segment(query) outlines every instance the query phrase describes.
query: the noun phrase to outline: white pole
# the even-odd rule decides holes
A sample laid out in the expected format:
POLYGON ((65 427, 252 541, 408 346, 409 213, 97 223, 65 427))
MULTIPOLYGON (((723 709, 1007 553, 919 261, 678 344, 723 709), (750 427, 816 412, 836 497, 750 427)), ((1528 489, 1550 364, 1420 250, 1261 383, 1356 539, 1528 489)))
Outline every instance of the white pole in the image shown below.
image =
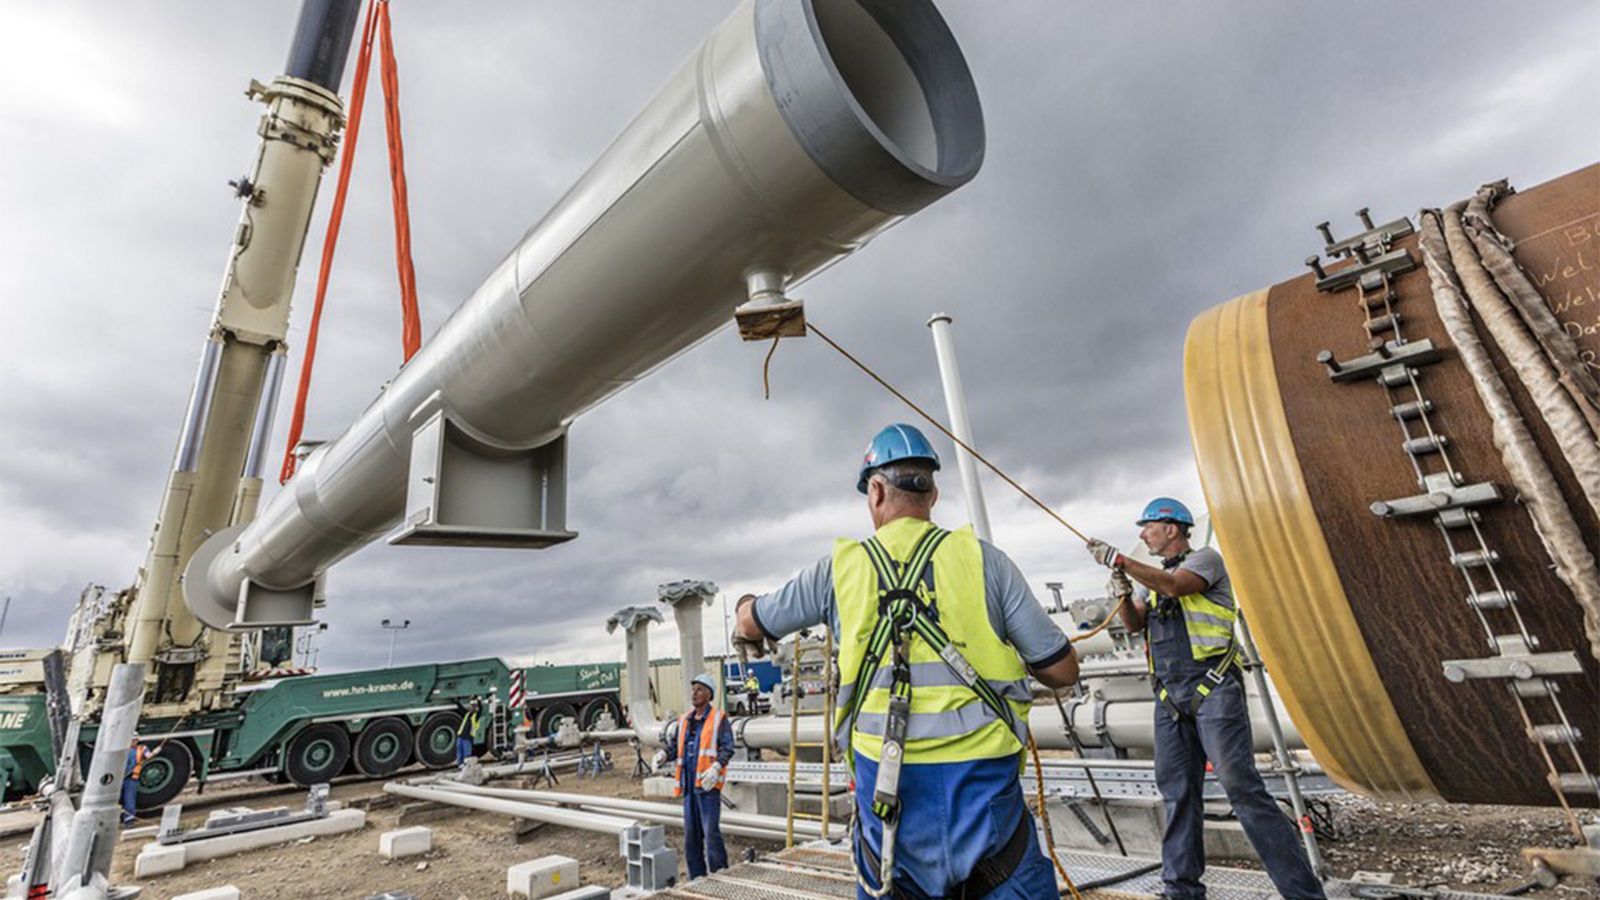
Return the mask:
MULTIPOLYGON (((966 445, 975 447, 950 329, 952 317, 944 313, 937 313, 926 322, 932 331, 941 380, 946 399, 951 431, 966 445)), ((968 514, 977 537, 986 541, 992 541, 992 534, 975 460, 970 453, 958 446, 956 450, 968 514)))

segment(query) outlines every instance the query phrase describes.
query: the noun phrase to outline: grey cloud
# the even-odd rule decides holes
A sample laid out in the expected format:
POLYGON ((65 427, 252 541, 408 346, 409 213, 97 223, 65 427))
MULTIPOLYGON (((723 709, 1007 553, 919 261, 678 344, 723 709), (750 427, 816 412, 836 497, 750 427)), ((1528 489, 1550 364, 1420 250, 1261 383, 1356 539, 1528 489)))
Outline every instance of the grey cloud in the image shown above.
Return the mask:
MULTIPOLYGON (((1212 305, 1295 274, 1323 218, 1348 232, 1357 206, 1394 216, 1459 198, 1493 177, 1530 185, 1593 161, 1595 130, 1580 118, 1600 36, 1600 9, 1587 2, 1546 3, 1510 15, 1498 4, 986 3, 942 3, 979 81, 990 139, 980 178, 800 289, 816 322, 942 419, 943 403, 925 321, 936 310, 950 311, 980 446, 1078 525, 1126 542, 1130 509, 1154 489, 1197 497, 1182 395, 1182 339, 1191 317, 1212 305)), ((0 588, 16 596, 5 644, 53 642, 83 581, 125 585, 140 564, 237 210, 224 184, 248 163, 258 113, 238 92, 279 67, 294 19, 289 6, 56 4, 0 11, 0 32, 33 27, 45 49, 59 32, 100 65, 74 76, 77 90, 51 107, 0 96, 0 135, 22 178, 0 183, 0 293, 11 332, 0 376, 0 413, 10 450, 0 461, 0 588)), ((571 439, 573 543, 535 553, 368 548, 332 572, 323 666, 381 665, 387 646, 375 623, 384 616, 414 619, 401 651, 416 660, 492 654, 611 660, 621 644, 601 623, 618 606, 653 601, 656 581, 708 577, 730 590, 770 587, 867 524, 851 484, 862 445, 883 422, 916 418, 815 339, 784 344, 772 364, 773 400, 761 399, 761 348, 724 330, 574 423, 571 439)), ((732 4, 640 4, 417 4, 394 8, 418 278, 426 333, 431 333, 587 166, 732 4)), ((307 436, 331 438, 364 406, 400 361, 383 129, 375 95, 368 112, 319 355, 307 436)), ((994 528, 1036 585, 1054 577, 1092 589, 1096 577, 1063 531, 987 478, 994 528)), ((303 343, 331 185, 330 175, 301 268, 291 341, 303 343)), ((951 467, 940 520, 961 521, 960 485, 951 467)))

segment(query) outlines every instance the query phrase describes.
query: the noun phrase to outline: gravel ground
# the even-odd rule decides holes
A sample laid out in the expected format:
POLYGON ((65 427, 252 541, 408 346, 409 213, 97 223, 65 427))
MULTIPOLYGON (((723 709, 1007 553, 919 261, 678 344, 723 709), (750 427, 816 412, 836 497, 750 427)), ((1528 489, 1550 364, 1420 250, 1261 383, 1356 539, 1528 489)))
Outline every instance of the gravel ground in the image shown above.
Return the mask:
MULTIPOLYGON (((434 830, 434 850, 425 856, 391 863, 377 855, 378 834, 399 826, 400 806, 378 783, 354 781, 334 785, 333 797, 356 806, 371 804, 365 829, 201 863, 182 872, 141 882, 142 897, 157 900, 224 884, 239 886, 247 900, 274 898, 364 898, 387 891, 404 890, 423 900, 504 897, 506 867, 552 853, 578 859, 584 883, 622 884, 625 873, 612 836, 547 826, 518 842, 508 816, 467 812, 423 823, 434 830)), ((1346 794, 1330 799, 1334 831, 1320 845, 1335 876, 1348 878, 1358 871, 1393 873, 1395 884, 1490 893, 1525 884, 1530 873, 1519 852, 1524 846, 1567 847, 1574 843, 1559 811, 1546 808, 1381 803, 1346 794)), ((186 825, 202 821, 208 808, 238 802, 258 808, 301 802, 299 792, 264 796, 262 784, 208 791, 204 798, 187 797, 186 825)), ((641 785, 613 771, 595 780, 564 773, 558 790, 642 799, 641 785)), ((119 845, 112 874, 116 883, 133 884, 133 858, 148 839, 136 839, 119 845)), ((1595 886, 1566 885, 1528 895, 1537 898, 1600 897, 1595 886)), ((748 850, 769 851, 778 845, 729 838, 730 858, 737 859, 748 850)), ((17 835, 0 842, 0 855, 18 861, 27 836, 17 835)), ((619 765, 632 756, 625 745, 612 748, 619 765)), ((681 847, 681 831, 668 828, 669 845, 681 847)), ((1252 860, 1217 860, 1218 864, 1251 867, 1252 860)))

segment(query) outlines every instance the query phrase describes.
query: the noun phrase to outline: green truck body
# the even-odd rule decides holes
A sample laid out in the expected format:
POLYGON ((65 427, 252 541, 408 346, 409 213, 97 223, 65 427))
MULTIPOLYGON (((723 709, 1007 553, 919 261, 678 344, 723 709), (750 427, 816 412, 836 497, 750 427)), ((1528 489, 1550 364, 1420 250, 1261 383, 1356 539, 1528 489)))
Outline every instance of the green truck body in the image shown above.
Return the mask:
MULTIPOLYGON (((140 809, 154 809, 170 801, 192 777, 203 782, 251 774, 309 785, 348 773, 384 778, 414 761, 433 768, 453 765, 460 713, 474 697, 508 701, 511 668, 500 658, 488 658, 332 674, 289 677, 244 686, 230 709, 175 719, 141 719, 139 737, 154 753, 141 772, 140 809)), ((552 733, 566 717, 589 729, 607 712, 620 725, 619 664, 530 667, 524 670, 527 696, 523 712, 535 733, 552 733)), ((7 801, 32 793, 55 768, 43 693, 0 697, 0 772, 7 801)), ((84 748, 91 747, 98 729, 86 722, 78 735, 84 748)), ((513 713, 510 727, 521 726, 520 717, 513 713)))

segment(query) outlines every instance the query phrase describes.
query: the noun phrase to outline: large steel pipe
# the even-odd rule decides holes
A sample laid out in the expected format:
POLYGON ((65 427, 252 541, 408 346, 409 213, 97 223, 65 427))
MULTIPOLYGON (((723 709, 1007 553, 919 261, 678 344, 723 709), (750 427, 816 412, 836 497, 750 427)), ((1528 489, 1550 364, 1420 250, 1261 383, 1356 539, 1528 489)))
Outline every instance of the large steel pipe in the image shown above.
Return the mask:
POLYGON ((1185 356, 1186 394, 1199 473, 1236 594, 1287 709, 1317 759, 1342 786, 1387 798, 1596 807, 1600 802, 1600 619, 1590 605, 1600 593, 1600 481, 1593 476, 1595 438, 1575 408, 1600 347, 1594 298, 1600 295, 1596 222, 1600 214, 1600 164, 1509 195, 1479 214, 1470 208, 1372 226, 1365 210, 1328 236, 1317 270, 1235 299, 1198 316, 1190 327, 1185 356), (1540 326, 1538 342, 1524 331, 1523 318, 1540 326))
MULTIPOLYGON (((314 451, 296 476, 247 528, 219 532, 186 571, 185 597, 198 616, 212 627, 256 627, 276 617, 271 604, 287 597, 276 619, 303 617, 309 588, 326 568, 395 526, 405 514, 414 435, 442 415, 452 445, 479 460, 463 466, 479 474, 534 448, 552 448, 536 483, 540 533, 502 540, 531 546, 564 539, 561 442, 572 419, 723 326, 754 283, 766 294, 775 280, 791 286, 861 247, 877 233, 972 179, 983 161, 984 131, 977 95, 961 51, 930 1, 746 0, 705 42, 545 218, 539 221, 341 438, 314 451)), ((487 490, 460 502, 479 509, 432 510, 418 515, 485 516, 462 527, 495 536, 495 517, 510 515, 503 492, 487 490)), ((414 494, 442 488, 417 471, 409 485, 414 494)))

